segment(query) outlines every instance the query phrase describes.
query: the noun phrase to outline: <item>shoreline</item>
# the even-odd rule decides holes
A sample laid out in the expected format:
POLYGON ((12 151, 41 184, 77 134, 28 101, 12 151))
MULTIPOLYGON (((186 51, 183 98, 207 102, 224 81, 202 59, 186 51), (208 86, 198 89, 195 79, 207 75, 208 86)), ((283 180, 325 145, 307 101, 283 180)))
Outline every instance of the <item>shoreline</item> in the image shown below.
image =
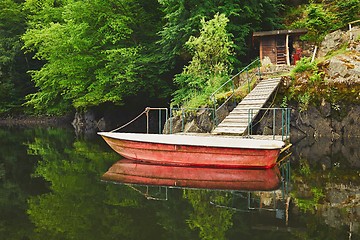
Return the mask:
POLYGON ((54 117, 46 116, 34 116, 22 115, 20 116, 16 116, 0 117, 0 126, 33 126, 37 125, 58 126, 67 126, 65 125, 71 126, 71 121, 72 121, 70 116, 58 116, 54 117))

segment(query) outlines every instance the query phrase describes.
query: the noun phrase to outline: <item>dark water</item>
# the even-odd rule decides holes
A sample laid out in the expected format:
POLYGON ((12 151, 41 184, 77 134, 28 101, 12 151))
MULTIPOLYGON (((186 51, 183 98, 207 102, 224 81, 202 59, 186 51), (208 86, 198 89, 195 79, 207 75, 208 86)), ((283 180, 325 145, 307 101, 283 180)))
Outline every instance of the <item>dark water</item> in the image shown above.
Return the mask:
POLYGON ((336 140, 324 139, 316 141, 304 140, 294 146, 290 161, 283 164, 281 170, 283 179, 277 191, 217 191, 213 190, 134 186, 104 182, 99 179, 113 163, 120 159, 98 136, 83 138, 75 137, 72 129, 50 128, 0 128, 0 239, 243 239, 360 239, 360 160, 359 139, 336 140))

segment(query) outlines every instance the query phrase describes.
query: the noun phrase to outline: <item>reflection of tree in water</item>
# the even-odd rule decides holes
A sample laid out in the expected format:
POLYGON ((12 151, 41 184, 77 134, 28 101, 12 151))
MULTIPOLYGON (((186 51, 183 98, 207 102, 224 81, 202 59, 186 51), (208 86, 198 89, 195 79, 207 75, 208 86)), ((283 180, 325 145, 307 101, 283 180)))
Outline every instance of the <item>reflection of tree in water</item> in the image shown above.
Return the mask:
POLYGON ((0 128, 0 197, 0 239, 25 239, 25 236, 32 236, 33 224, 29 221, 25 212, 27 206, 26 202, 28 197, 44 190, 44 186, 35 179, 30 178, 36 158, 29 158, 27 155, 27 148, 23 143, 32 138, 33 129, 16 129, 10 128, 4 129, 0 128))
POLYGON ((331 156, 331 160, 334 164, 325 166, 321 161, 315 163, 305 158, 301 158, 292 172, 292 182, 293 187, 291 194, 293 200, 294 206, 293 212, 302 211, 301 217, 307 225, 307 237, 317 237, 320 239, 342 239, 346 238, 350 239, 360 237, 360 214, 357 210, 360 206, 360 180, 359 176, 360 170, 354 168, 350 168, 341 164, 344 159, 339 159, 336 154, 331 156))
POLYGON ((20 135, 10 131, 0 131, 0 139, 6 139, 5 143, 0 145, 1 156, 0 167, 0 239, 159 239, 236 239, 240 236, 245 239, 343 239, 352 233, 352 239, 359 238, 359 201, 360 169, 349 168, 341 161, 330 161, 339 164, 327 165, 323 162, 313 162, 305 158, 300 162, 292 163, 292 198, 290 210, 289 225, 285 226, 284 220, 275 219, 273 212, 258 211, 242 212, 216 207, 209 202, 231 206, 233 202, 229 192, 172 189, 168 201, 149 201, 137 192, 124 185, 107 184, 100 181, 100 177, 118 157, 109 149, 105 151, 98 142, 75 140, 72 131, 50 129, 22 130, 20 135), (308 210, 295 204, 297 200, 302 200, 308 210), (26 211, 28 211, 31 221, 27 218, 26 211), (34 165, 38 166, 34 174, 34 165))
POLYGON ((231 228, 233 224, 232 219, 234 212, 228 209, 215 207, 209 203, 214 200, 219 203, 227 203, 231 199, 228 192, 218 192, 206 190, 197 190, 185 189, 184 192, 184 198, 188 199, 193 207, 193 211, 190 215, 187 221, 188 224, 191 229, 199 229, 199 234, 202 239, 215 239, 217 240, 226 239, 226 233, 230 227, 231 228))
POLYGON ((134 212, 140 211, 142 199, 132 191, 124 186, 110 185, 101 182, 100 177, 118 155, 100 149, 99 145, 77 140, 70 144, 59 137, 46 135, 48 136, 40 137, 28 145, 30 153, 41 155, 42 159, 37 166, 35 175, 43 177, 50 185, 51 192, 46 194, 30 198, 28 212, 32 221, 36 226, 36 234, 35 239, 111 239, 115 237, 121 239, 146 239, 139 234, 144 230, 149 234, 157 229, 155 223, 144 228, 140 221, 146 221, 149 217, 144 220, 134 218, 134 212), (153 231, 146 228, 153 228, 153 231))

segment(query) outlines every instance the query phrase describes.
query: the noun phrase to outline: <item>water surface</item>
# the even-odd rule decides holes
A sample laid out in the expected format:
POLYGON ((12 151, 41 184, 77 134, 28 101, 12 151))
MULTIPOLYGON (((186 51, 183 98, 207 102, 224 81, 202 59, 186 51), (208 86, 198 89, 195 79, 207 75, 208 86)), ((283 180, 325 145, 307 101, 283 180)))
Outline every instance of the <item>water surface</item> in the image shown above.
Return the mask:
POLYGON ((121 157, 115 153, 96 135, 84 138, 76 137, 72 129, 47 127, 49 128, 0 128, 0 239, 165 239, 317 239, 360 239, 360 152, 358 139, 333 141, 328 139, 317 141, 305 140, 295 145, 289 162, 284 163, 280 169, 282 174, 281 183, 277 191, 224 191, 204 189, 189 189, 124 185, 101 181, 101 176, 121 157))

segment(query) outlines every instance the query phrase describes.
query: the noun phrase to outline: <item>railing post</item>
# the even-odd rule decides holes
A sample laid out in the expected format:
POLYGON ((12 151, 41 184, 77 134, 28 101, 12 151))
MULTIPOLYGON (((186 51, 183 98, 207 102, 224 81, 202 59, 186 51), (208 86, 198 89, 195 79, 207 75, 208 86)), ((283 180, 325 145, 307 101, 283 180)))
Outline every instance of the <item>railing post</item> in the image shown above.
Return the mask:
POLYGON ((250 86, 249 73, 247 69, 246 73, 248 86, 248 92, 249 94, 251 90, 250 86))
POLYGON ((146 122, 147 131, 147 135, 149 132, 149 109, 147 106, 146 110, 147 109, 146 114, 147 124, 146 122))
POLYGON ((248 109, 248 123, 247 130, 248 128, 247 133, 248 131, 248 136, 250 136, 250 113, 251 109, 248 109))
POLYGON ((217 113, 216 104, 216 98, 214 93, 213 97, 212 101, 213 99, 214 113, 214 119, 215 125, 216 127, 218 123, 217 122, 217 115, 216 111, 217 113))
POLYGON ((273 139, 275 139, 276 128, 275 130, 276 126, 275 122, 276 120, 276 115, 275 117, 276 113, 276 109, 273 109, 273 139))
POLYGON ((163 110, 159 109, 158 112, 159 110, 159 119, 158 123, 159 127, 159 134, 161 134, 161 121, 162 123, 161 118, 161 111, 163 110))
POLYGON ((259 81, 261 78, 261 72, 260 68, 261 66, 261 62, 259 58, 258 59, 258 69, 259 81))
POLYGON ((214 109, 212 109, 212 115, 213 123, 216 127, 217 126, 216 124, 215 113, 216 115, 216 110, 214 109))
POLYGON ((232 81, 232 93, 233 99, 234 107, 236 107, 236 103, 235 92, 235 88, 234 81, 232 81))
POLYGON ((169 116, 168 109, 167 107, 165 111, 166 117, 165 115, 165 120, 164 129, 165 127, 165 123, 167 128, 167 129, 165 133, 168 134, 170 132, 168 128, 170 127, 168 126, 170 125, 166 124, 166 122, 169 118, 168 119, 169 116))
POLYGON ((169 133, 172 134, 172 121, 173 121, 172 117, 172 113, 173 109, 171 107, 170 109, 170 116, 169 117, 170 121, 169 126, 170 126, 169 133))
POLYGON ((184 114, 184 110, 185 109, 181 108, 182 112, 182 130, 181 130, 183 133, 184 129, 184 117, 185 119, 184 114))
POLYGON ((281 112, 282 116, 281 117, 281 123, 282 137, 282 142, 284 139, 284 126, 285 128, 284 123, 284 110, 282 107, 281 112))
POLYGON ((287 116, 288 114, 287 119, 287 133, 289 140, 290 138, 290 134, 291 134, 290 130, 291 118, 291 108, 287 108, 287 116))

